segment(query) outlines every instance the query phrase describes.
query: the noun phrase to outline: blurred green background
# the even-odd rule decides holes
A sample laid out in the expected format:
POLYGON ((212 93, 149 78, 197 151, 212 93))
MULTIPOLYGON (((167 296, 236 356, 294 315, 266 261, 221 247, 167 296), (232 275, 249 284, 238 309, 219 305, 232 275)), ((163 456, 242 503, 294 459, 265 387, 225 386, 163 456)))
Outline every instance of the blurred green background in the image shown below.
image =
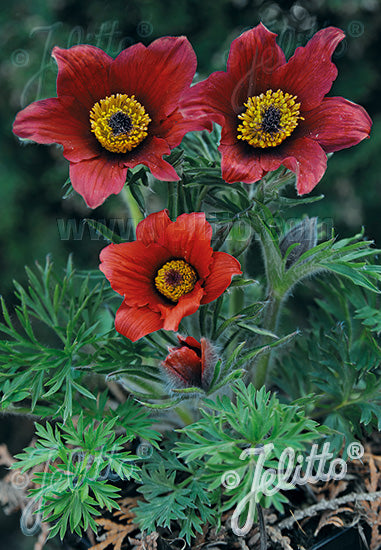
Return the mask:
MULTIPOLYGON (((37 260, 43 263, 47 253, 51 253, 57 265, 64 265, 69 252, 74 253, 74 264, 81 268, 97 268, 98 252, 106 243, 96 239, 81 222, 82 218, 91 216, 96 219, 123 218, 127 213, 119 197, 113 196, 95 211, 89 210, 79 195, 64 199, 63 185, 68 177, 68 164, 56 146, 21 145, 10 129, 17 110, 38 99, 55 96, 56 65, 49 55, 53 46, 68 47, 81 43, 87 43, 100 47, 113 56, 130 45, 140 41, 146 44, 163 35, 187 35, 198 56, 198 78, 206 77, 211 71, 224 69, 231 41, 243 31, 261 21, 271 30, 279 34, 279 42, 289 57, 298 45, 304 45, 319 28, 334 25, 343 29, 347 36, 333 56, 339 70, 339 76, 330 95, 340 95, 362 104, 369 112, 374 122, 371 138, 352 149, 339 152, 330 159, 327 173, 313 194, 325 194, 325 200, 310 206, 307 212, 333 222, 340 236, 352 235, 365 225, 367 237, 374 239, 381 247, 381 117, 379 104, 381 33, 381 7, 378 0, 319 0, 286 2, 275 2, 262 0, 56 0, 15 0, 3 4, 0 13, 0 75, 1 83, 0 106, 1 127, 0 140, 0 248, 1 292, 11 302, 12 279, 25 280, 23 266, 37 260), (75 233, 68 233, 68 221, 75 233)), ((11 441, 11 451, 16 452, 28 443, 28 437, 10 439, 13 425, 3 418, 0 422, 1 441, 11 441)), ((32 543, 23 538, 5 543, 8 550, 32 548, 32 543)), ((291 215, 296 217, 303 212, 294 210, 291 215)))

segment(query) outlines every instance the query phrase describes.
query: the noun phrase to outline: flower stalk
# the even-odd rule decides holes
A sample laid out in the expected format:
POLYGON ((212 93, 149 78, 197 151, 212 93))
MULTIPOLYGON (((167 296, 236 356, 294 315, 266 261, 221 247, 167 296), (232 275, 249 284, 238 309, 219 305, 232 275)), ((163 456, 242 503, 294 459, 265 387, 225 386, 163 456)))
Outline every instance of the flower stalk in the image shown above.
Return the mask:
MULTIPOLYGON (((279 321, 283 299, 278 296, 270 295, 265 309, 262 327, 271 332, 276 332, 279 321)), ((255 364, 255 370, 252 376, 253 382, 256 389, 260 389, 266 383, 267 373, 269 369, 271 361, 271 349, 258 357, 258 359, 255 364)), ((272 340, 271 337, 265 336, 262 341, 262 345, 266 345, 272 340)))
POLYGON ((132 194, 129 186, 124 186, 121 196, 125 205, 127 206, 128 217, 130 220, 135 233, 138 223, 143 220, 143 216, 135 199, 132 194))

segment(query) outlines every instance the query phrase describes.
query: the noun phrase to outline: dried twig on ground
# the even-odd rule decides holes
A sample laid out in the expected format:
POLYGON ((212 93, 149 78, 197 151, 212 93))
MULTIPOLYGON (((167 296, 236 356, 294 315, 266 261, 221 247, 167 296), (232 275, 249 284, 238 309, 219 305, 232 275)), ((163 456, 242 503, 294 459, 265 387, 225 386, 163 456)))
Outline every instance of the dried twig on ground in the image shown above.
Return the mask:
POLYGON ((307 517, 312 517, 325 510, 335 510, 341 506, 351 503, 365 501, 375 501, 381 498, 381 491, 377 491, 372 493, 353 493, 337 498, 328 501, 324 499, 313 505, 304 509, 295 511, 294 516, 281 521, 277 526, 281 530, 291 528, 295 522, 307 517))
POLYGON ((122 544, 129 533, 130 533, 136 529, 136 526, 130 523, 124 524, 114 522, 111 520, 101 518, 96 520, 96 523, 103 528, 107 532, 101 537, 97 537, 100 542, 90 548, 89 550, 104 550, 109 546, 113 546, 114 550, 121 550, 122 544))
MULTIPOLYGON (((381 544, 381 535, 380 531, 381 523, 380 516, 381 518, 381 491, 379 491, 380 497, 374 500, 361 502, 361 505, 364 519, 371 529, 370 550, 375 550, 379 548, 381 544)), ((365 461, 369 466, 369 477, 365 481, 365 485, 370 494, 374 494, 380 486, 381 480, 381 471, 379 470, 380 462, 380 457, 375 456, 370 453, 366 453, 364 456, 365 461)))
POLYGON ((113 511, 113 517, 124 523, 116 522, 112 520, 104 518, 100 518, 96 520, 96 523, 104 529, 105 533, 97 538, 98 543, 92 546, 89 550, 103 550, 110 546, 111 546, 116 550, 121 550, 122 545, 127 536, 134 531, 137 530, 137 526, 133 522, 135 515, 132 511, 132 507, 136 506, 137 498, 132 498, 128 497, 117 501, 121 509, 113 511))
POLYGON ((15 462, 15 460, 11 455, 9 452, 7 445, 3 444, 0 444, 0 465, 3 465, 9 467, 15 462))
POLYGON ((279 528, 272 526, 267 526, 267 531, 268 535, 272 542, 277 543, 280 545, 283 550, 293 550, 291 546, 290 547, 290 542, 291 542, 289 537, 282 535, 281 531, 279 528))

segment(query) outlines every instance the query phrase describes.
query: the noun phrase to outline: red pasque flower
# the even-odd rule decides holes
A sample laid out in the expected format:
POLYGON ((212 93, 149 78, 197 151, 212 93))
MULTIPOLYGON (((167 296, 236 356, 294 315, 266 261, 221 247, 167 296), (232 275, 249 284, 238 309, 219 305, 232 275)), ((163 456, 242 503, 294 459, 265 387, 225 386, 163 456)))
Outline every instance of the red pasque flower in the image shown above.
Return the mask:
POLYGON ((34 102, 18 113, 12 130, 20 137, 44 144, 57 143, 63 145, 63 154, 70 162, 70 178, 73 186, 91 208, 99 207, 110 194, 120 193, 126 180, 127 169, 140 164, 146 165, 157 179, 171 181, 180 179, 173 167, 161 158, 178 145, 189 128, 179 110, 179 104, 182 94, 189 88, 196 70, 196 56, 186 37, 165 37, 157 40, 147 47, 139 43, 124 50, 114 59, 98 48, 87 45, 75 46, 69 49, 54 48, 52 54, 58 64, 57 97, 34 102))
POLYGON ((200 305, 208 303, 219 297, 230 284, 232 276, 241 273, 239 262, 229 254, 213 250, 211 246, 212 229, 203 212, 180 215, 175 222, 171 221, 165 209, 149 216, 138 224, 136 231, 137 240, 133 242, 108 245, 100 254, 101 263, 100 268, 110 282, 113 289, 125 297, 116 315, 115 326, 117 331, 133 341, 160 329, 177 330, 181 319, 196 312, 200 305))
POLYGON ((163 368, 172 385, 177 388, 197 387, 208 390, 213 377, 214 369, 218 359, 216 352, 210 341, 205 338, 201 338, 201 343, 192 337, 185 337, 177 335, 180 344, 176 347, 169 348, 169 354, 162 363, 163 368))
POLYGON ((341 97, 325 97, 337 75, 337 68, 331 61, 331 56, 337 45, 345 36, 342 30, 332 27, 318 31, 305 47, 299 47, 287 63, 283 52, 276 42, 276 35, 267 30, 265 26, 260 24, 233 40, 227 63, 227 71, 216 72, 204 81, 193 86, 184 98, 183 113, 199 125, 198 129, 212 129, 212 121, 222 125, 222 134, 219 149, 222 156, 222 177, 229 183, 240 181, 247 183, 256 182, 266 173, 283 165, 297 174, 297 194, 309 193, 321 179, 326 169, 327 154, 354 145, 370 135, 371 119, 362 107, 341 97))

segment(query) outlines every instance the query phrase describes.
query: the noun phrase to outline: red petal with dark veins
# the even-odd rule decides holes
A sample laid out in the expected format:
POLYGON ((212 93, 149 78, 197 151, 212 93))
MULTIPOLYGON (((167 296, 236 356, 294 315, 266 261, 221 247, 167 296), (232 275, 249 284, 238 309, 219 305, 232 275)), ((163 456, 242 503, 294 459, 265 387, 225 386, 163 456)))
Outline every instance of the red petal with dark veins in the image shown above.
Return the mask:
POLYGON ((213 253, 213 260, 210 273, 204 284, 204 296, 201 301, 202 305, 208 303, 219 297, 226 289, 230 285, 233 275, 237 275, 242 273, 240 263, 232 256, 223 252, 217 251, 213 253))
POLYGON ((132 168, 139 164, 143 164, 149 168, 154 177, 162 181, 178 181, 180 178, 171 164, 163 160, 162 156, 170 153, 170 148, 167 142, 163 139, 154 136, 147 138, 147 143, 143 142, 142 145, 126 154, 121 162, 125 167, 132 168))
POLYGON ((235 84, 232 78, 224 72, 215 72, 205 80, 192 86, 184 95, 180 107, 180 109, 186 120, 189 127, 189 131, 205 129, 212 132, 214 121, 223 126, 226 118, 231 117, 233 112, 231 101, 232 93, 235 84))
POLYGON ((276 34, 272 33, 261 22, 258 26, 245 32, 232 42, 227 64, 227 72, 234 77, 235 87, 230 101, 235 113, 241 112, 243 105, 249 97, 257 95, 272 87, 272 80, 274 71, 285 64, 286 60, 283 52, 276 42, 276 34))
POLYGON ((176 331, 183 317, 188 316, 196 312, 200 305, 201 300, 204 293, 199 280, 195 286, 195 287, 190 293, 183 295, 175 306, 170 306, 159 304, 158 308, 161 312, 161 317, 163 320, 163 328, 166 330, 171 330, 176 331))
POLYGON ((165 230, 172 222, 168 215, 168 209, 163 210, 155 213, 150 214, 137 225, 136 230, 136 238, 142 242, 146 245, 159 242, 162 238, 164 234, 165 230))
POLYGON ((247 183, 253 183, 259 180, 263 175, 263 169, 260 163, 260 155, 257 149, 252 148, 252 150, 247 149, 245 144, 238 143, 234 145, 224 145, 222 143, 219 147, 222 157, 221 161, 222 177, 228 183, 242 182, 247 183))
POLYGON ((212 236, 212 229, 210 225, 206 220, 204 212, 193 213, 187 214, 183 214, 178 217, 176 221, 167 226, 162 238, 159 242, 169 250, 173 258, 178 258, 183 259, 196 269, 199 278, 203 280, 209 273, 209 267, 211 260, 213 251, 210 245, 212 236))
POLYGON ((311 138, 319 143, 327 153, 334 152, 344 148, 350 147, 369 137, 372 121, 366 111, 360 106, 341 97, 330 97, 324 99, 320 105, 315 109, 305 114, 305 120, 302 127, 306 128, 305 137, 311 138))
POLYGON ((297 96, 297 101, 301 103, 301 111, 304 117, 304 112, 313 109, 319 105, 324 97, 329 91, 337 75, 337 67, 331 62, 331 57, 337 45, 345 36, 343 31, 334 27, 328 27, 317 32, 307 44, 306 46, 297 48, 294 54, 287 63, 277 70, 273 77, 273 81, 274 89, 280 89, 283 91, 297 96))
POLYGON ((128 306, 125 302, 123 302, 117 312, 115 319, 115 327, 118 332, 128 338, 133 342, 141 338, 146 335, 156 331, 164 327, 159 313, 153 311, 147 307, 137 308, 128 306))
POLYGON ((83 116, 83 108, 72 98, 64 97, 60 99, 53 98, 37 101, 28 106, 17 114, 13 127, 13 132, 21 138, 31 140, 43 144, 50 144, 54 143, 61 144, 64 148, 64 155, 68 160, 76 162, 99 156, 100 151, 96 139, 90 130, 89 118, 83 116))
POLYGON ((87 205, 91 208, 95 208, 102 204, 109 195, 114 194, 118 194, 122 189, 126 181, 127 167, 121 167, 117 159, 113 159, 110 155, 105 155, 94 159, 86 160, 76 163, 71 163, 70 168, 70 179, 74 189, 83 197, 87 205))
MULTIPOLYGON (((185 117, 190 123, 198 126, 190 129, 203 129, 212 130, 212 121, 224 126, 229 120, 234 127, 232 140, 236 139, 236 116, 243 111, 245 103, 250 96, 258 94, 271 87, 272 77, 274 71, 285 63, 285 57, 281 49, 276 43, 276 36, 261 25, 244 33, 232 42, 227 65, 227 72, 216 72, 212 74, 205 80, 191 87, 184 97, 180 108, 185 117)), ((223 132, 227 130, 223 127, 223 132)))
POLYGON ((201 380, 201 360, 193 350, 186 347, 178 348, 171 352, 169 354, 163 363, 164 368, 175 384, 179 382, 189 387, 194 386, 200 386, 201 380))
POLYGON ((168 145, 172 149, 178 146, 187 132, 199 129, 196 125, 192 124, 184 118, 180 111, 175 111, 165 119, 161 121, 159 125, 153 130, 156 136, 165 140, 168 145))
POLYGON ((241 121, 239 120, 237 115, 234 115, 229 118, 226 118, 224 126, 222 128, 221 134, 220 145, 219 150, 221 150, 221 146, 228 145, 230 146, 233 145, 241 149, 241 154, 249 153, 252 149, 247 143, 242 141, 237 138, 238 131, 237 130, 238 125, 241 121))
POLYGON ((143 104, 152 119, 158 121, 167 116, 177 109, 181 95, 190 85, 196 70, 197 63, 195 54, 187 38, 183 37, 164 37, 156 40, 146 48, 141 43, 126 49, 113 62, 111 70, 111 84, 114 92, 126 93, 130 95, 134 94, 137 100, 143 104))
POLYGON ((297 176, 297 191, 300 196, 309 192, 318 184, 325 172, 327 163, 327 158, 325 153, 318 143, 308 138, 300 138, 289 142, 282 148, 277 156, 262 156, 261 163, 265 170, 275 170, 281 163, 287 168, 293 171, 297 176))
POLYGON ((96 47, 88 45, 79 45, 67 49, 53 48, 52 55, 58 64, 57 93, 58 97, 68 95, 73 97, 84 106, 85 109, 89 112, 95 103, 104 98, 110 95, 109 74, 110 67, 113 59, 100 49, 96 47))
POLYGON ((158 311, 157 303, 163 303, 154 288, 154 278, 158 269, 169 259, 167 250, 158 244, 150 244, 146 247, 140 240, 135 242, 116 244, 111 244, 102 250, 100 254, 101 263, 99 267, 110 282, 113 289, 120 294, 124 296, 126 303, 130 306, 142 307, 149 304, 150 308, 158 311))

